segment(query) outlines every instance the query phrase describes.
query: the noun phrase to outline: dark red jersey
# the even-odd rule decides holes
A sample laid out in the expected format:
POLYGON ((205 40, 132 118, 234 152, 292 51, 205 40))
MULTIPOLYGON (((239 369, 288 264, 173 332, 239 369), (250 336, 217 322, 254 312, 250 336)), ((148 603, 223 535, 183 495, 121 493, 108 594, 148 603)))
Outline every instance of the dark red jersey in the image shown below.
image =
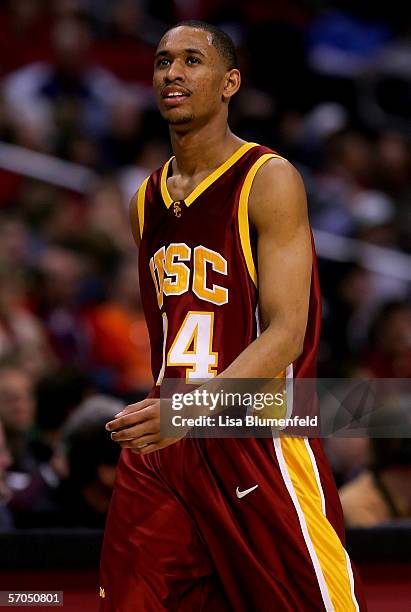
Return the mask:
MULTIPOLYGON (((198 185, 184 201, 173 202, 167 188, 167 178, 171 169, 171 160, 147 179, 140 188, 138 200, 139 218, 142 237, 139 255, 139 270, 141 294, 151 342, 153 377, 157 384, 151 395, 158 395, 158 387, 164 378, 185 378, 188 382, 211 377, 223 371, 259 334, 258 282, 256 267, 256 237, 248 219, 248 198, 256 171, 271 157, 281 157, 265 147, 248 142, 238 149, 229 159, 198 185)), ((317 270, 314 255, 309 314, 303 353, 294 364, 289 364, 286 377, 297 376, 314 377, 320 326, 320 294, 317 270)))

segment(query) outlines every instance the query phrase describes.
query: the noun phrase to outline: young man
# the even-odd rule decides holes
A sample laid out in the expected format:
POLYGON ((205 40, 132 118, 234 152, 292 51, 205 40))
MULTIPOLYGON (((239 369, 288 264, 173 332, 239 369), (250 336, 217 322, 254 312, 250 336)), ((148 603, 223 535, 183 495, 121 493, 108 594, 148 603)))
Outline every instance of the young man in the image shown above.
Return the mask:
POLYGON ((228 104, 241 85, 234 48, 227 35, 207 23, 187 22, 170 29, 160 41, 155 58, 154 85, 161 114, 169 125, 174 157, 144 181, 131 205, 132 224, 139 249, 139 269, 142 298, 150 335, 155 386, 147 399, 130 406, 106 427, 123 448, 105 534, 101 568, 101 609, 120 612, 194 611, 201 610, 338 612, 365 609, 343 542, 343 522, 337 492, 318 440, 302 438, 244 439, 161 438, 160 431, 160 382, 166 378, 200 379, 269 378, 286 371, 288 377, 314 377, 320 322, 320 297, 303 185, 299 174, 288 162, 264 147, 245 142, 230 132, 227 124, 228 104))

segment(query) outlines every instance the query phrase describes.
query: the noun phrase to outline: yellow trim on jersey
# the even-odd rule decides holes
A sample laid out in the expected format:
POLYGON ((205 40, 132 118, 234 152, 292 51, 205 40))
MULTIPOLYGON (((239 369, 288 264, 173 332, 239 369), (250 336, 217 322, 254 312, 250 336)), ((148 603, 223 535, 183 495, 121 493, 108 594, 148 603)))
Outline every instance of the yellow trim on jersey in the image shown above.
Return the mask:
POLYGON ((149 178, 148 176, 140 186, 138 191, 137 200, 137 208, 138 218, 139 224, 140 238, 142 238, 144 225, 145 199, 146 189, 149 178))
POLYGON ((249 228, 248 205, 249 196, 255 176, 260 167, 267 161, 272 158, 285 159, 279 155, 272 153, 262 155, 253 165, 249 170, 240 193, 238 213, 238 221, 241 245, 249 274, 255 285, 257 288, 257 272, 252 253, 249 228))
POLYGON ((343 612, 358 611, 358 605, 355 598, 347 564, 349 564, 345 550, 337 534, 325 514, 321 484, 314 455, 307 439, 282 437, 278 439, 289 476, 300 508, 304 516, 309 538, 313 547, 321 569, 321 579, 325 580, 326 592, 331 600, 332 608, 335 612, 343 612))
MULTIPOLYGON (((248 151, 253 147, 258 146, 257 143, 245 143, 236 151, 222 164, 200 183, 184 200, 186 206, 190 206, 209 186, 219 178, 248 151)), ((175 157, 171 157, 164 166, 162 171, 160 184, 162 197, 165 204, 168 209, 174 201, 170 195, 167 186, 167 180, 169 165, 175 157)))
POLYGON ((174 158, 174 155, 166 162, 163 168, 161 175, 160 185, 161 193, 165 205, 169 208, 173 201, 168 191, 167 186, 167 179, 169 166, 174 158))

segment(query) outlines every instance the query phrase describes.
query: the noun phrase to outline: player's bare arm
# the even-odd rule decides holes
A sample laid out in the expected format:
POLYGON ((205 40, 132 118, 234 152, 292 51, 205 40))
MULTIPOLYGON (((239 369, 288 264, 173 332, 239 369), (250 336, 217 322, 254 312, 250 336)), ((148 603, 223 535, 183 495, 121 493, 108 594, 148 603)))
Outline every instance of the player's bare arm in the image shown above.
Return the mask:
MULTIPOLYGON (((279 159, 271 159, 262 166, 256 176, 249 198, 249 217, 257 232, 259 300, 262 318, 262 333, 219 376, 206 383, 208 389, 215 392, 221 378, 267 378, 274 377, 298 357, 302 350, 307 321, 312 260, 311 240, 308 222, 305 191, 300 175, 289 162, 279 159)), ((138 452, 147 453, 172 444, 179 439, 160 440, 160 400, 148 399, 131 405, 106 427, 113 432, 111 437, 125 448, 130 448, 138 452)))
POLYGON ((256 175, 249 199, 249 217, 257 232, 259 302, 262 316, 262 334, 244 350, 221 375, 227 378, 265 378, 274 377, 301 355, 307 322, 312 262, 312 250, 305 191, 301 177, 295 168, 287 160, 273 159, 265 163, 256 175))

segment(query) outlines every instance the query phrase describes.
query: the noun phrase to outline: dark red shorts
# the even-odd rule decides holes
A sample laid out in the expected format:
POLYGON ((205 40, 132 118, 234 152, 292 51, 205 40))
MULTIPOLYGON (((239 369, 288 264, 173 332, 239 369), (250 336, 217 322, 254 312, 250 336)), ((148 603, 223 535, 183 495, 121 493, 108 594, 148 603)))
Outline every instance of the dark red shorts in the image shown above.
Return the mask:
POLYGON ((101 610, 113 612, 203 611, 316 612, 323 610, 340 612, 363 611, 366 607, 356 573, 344 548, 344 532, 341 508, 335 484, 319 441, 299 438, 267 439, 185 439, 163 450, 144 456, 123 450, 117 472, 116 483, 107 522, 102 554, 100 592, 101 610))

